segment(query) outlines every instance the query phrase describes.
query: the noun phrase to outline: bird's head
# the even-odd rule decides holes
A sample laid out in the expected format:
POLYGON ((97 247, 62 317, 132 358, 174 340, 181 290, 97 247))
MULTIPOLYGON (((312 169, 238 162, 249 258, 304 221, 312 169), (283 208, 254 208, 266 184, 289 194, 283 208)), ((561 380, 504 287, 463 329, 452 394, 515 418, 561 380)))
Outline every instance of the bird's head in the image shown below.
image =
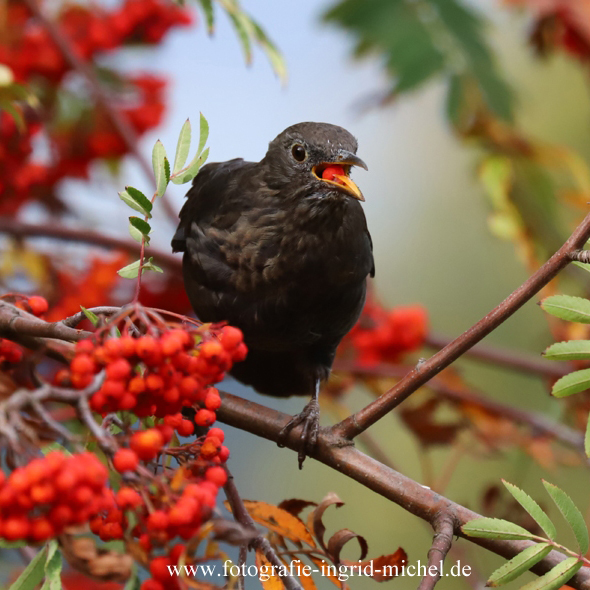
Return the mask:
POLYGON ((268 169, 268 177, 269 185, 274 188, 291 187, 299 194, 312 192, 319 196, 337 193, 348 195, 361 201, 365 201, 361 191, 349 177, 352 166, 359 166, 367 170, 366 164, 356 155, 357 141, 349 132, 338 126, 325 123, 304 122, 289 127, 270 143, 268 151, 262 162, 268 169))

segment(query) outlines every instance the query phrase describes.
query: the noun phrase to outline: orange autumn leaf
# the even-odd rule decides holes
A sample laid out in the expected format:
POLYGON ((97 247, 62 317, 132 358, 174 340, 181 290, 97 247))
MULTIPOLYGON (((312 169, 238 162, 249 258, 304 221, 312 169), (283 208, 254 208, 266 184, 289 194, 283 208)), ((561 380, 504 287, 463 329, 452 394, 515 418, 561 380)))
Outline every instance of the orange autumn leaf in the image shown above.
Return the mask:
MULTIPOLYGON (((311 575, 307 576, 302 574, 302 575, 297 576, 304 590, 317 590, 317 587, 311 575)), ((303 572, 303 569, 305 566, 301 560, 295 559, 292 562, 293 572, 303 572)))
POLYGON ((312 536, 307 529, 305 525, 300 519, 286 511, 276 506, 263 502, 245 500, 244 503, 246 509, 254 521, 272 531, 294 542, 304 542, 311 547, 315 547, 315 543, 312 536))
POLYGON ((257 570, 259 573, 259 579, 264 590, 284 590, 284 585, 279 576, 274 574, 274 570, 271 564, 267 559, 264 554, 257 550, 255 554, 255 559, 257 570), (265 571, 266 575, 262 575, 265 571))

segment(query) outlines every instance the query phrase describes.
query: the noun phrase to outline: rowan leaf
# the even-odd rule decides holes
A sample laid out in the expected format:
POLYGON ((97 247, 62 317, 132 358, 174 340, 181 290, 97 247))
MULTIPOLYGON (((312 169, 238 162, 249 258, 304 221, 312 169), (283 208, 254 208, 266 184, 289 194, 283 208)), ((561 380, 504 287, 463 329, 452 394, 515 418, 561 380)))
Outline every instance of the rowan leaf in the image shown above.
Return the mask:
POLYGON ((537 523, 546 534, 550 540, 555 540, 557 533, 555 526, 552 522, 549 517, 541 508, 536 501, 525 492, 516 486, 504 480, 501 481, 509 492, 537 523))
POLYGON ((575 360, 590 359, 590 340, 571 340, 567 341, 559 342, 553 344, 546 349, 543 354, 544 357, 550 360, 575 360))
POLYGON ((205 20, 207 24, 207 28, 209 35, 213 34, 214 30, 214 12, 212 0, 199 0, 205 16, 205 20))
POLYGON ((524 528, 511 522, 502 519, 484 517, 472 520, 461 527, 462 531, 469 536, 494 539, 518 539, 522 540, 527 539, 533 539, 535 536, 524 528))
POLYGON ((119 192, 120 197, 128 206, 150 218, 153 206, 149 199, 139 190, 131 186, 127 186, 124 191, 119 192))
POLYGON ((566 295, 556 295, 548 297, 541 301, 541 306, 544 311, 564 320, 581 323, 590 323, 590 300, 584 298, 566 295))
POLYGON ((557 506, 566 521, 573 531, 581 553, 583 555, 587 553, 590 545, 588 530, 585 521, 584 517, 580 511, 568 495, 558 487, 542 479, 545 488, 557 506))
POLYGON ((544 543, 539 543, 525 549, 500 567, 492 573, 487 581, 486 586, 493 587, 501 586, 515 579, 535 565, 550 553, 552 549, 551 545, 544 543))
POLYGON ((191 140, 191 127, 190 120, 187 118, 181 129, 178 140, 177 145, 173 167, 173 175, 177 174, 183 167, 186 162, 190 148, 191 140))
POLYGON ((544 575, 521 587, 521 590, 558 590, 583 566, 583 562, 574 557, 570 557, 561 562, 544 575))
POLYGON ((196 155, 189 165, 188 165, 184 171, 180 173, 176 176, 172 178, 172 182, 176 184, 184 184, 191 181, 195 177, 206 160, 208 156, 209 152, 209 148, 206 148, 200 155, 196 155))
POLYGON ((80 305, 81 310, 85 316, 91 323, 95 328, 98 324, 99 320, 98 316, 91 311, 80 305))
POLYGON ((259 573, 259 580, 264 590, 284 590, 284 586, 279 576, 275 572, 275 570, 264 554, 260 551, 256 549, 255 556, 255 561, 257 570, 259 573))
POLYGON ((253 19, 251 22, 254 37, 266 54, 275 73, 279 78, 283 84, 287 82, 287 70, 285 61, 282 55, 276 46, 261 27, 253 19))
POLYGON ((41 549, 29 563, 16 580, 11 585, 8 590, 34 590, 42 582, 45 572, 45 563, 48 550, 47 544, 43 549, 41 549))
POLYGON ((40 590, 61 590, 62 555, 59 549, 59 543, 55 540, 53 540, 48 543, 47 556, 44 568, 45 580, 40 590))
POLYGON ((584 263, 577 261, 573 261, 572 264, 581 268, 587 272, 590 272, 590 264, 588 263, 584 263))
POLYGON ((244 500, 244 506, 253 520, 270 530, 294 542, 304 542, 312 547, 316 546, 312 536, 302 521, 296 516, 276 506, 263 502, 244 500))
POLYGON ((164 146, 160 140, 157 140, 152 151, 152 163, 154 175, 156 183, 156 194, 160 197, 164 195, 168 183, 166 171, 166 152, 164 146))
POLYGON ((568 374, 558 380, 552 387, 552 395, 560 398, 584 391, 590 388, 590 369, 582 369, 568 374))

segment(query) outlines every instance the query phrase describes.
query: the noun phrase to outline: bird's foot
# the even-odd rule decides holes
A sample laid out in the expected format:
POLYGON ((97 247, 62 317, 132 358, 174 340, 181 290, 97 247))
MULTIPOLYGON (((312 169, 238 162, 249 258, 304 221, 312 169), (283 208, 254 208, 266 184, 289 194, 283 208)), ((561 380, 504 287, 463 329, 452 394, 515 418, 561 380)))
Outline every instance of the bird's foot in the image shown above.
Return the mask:
POLYGON ((299 469, 302 469, 303 462, 308 454, 312 452, 316 445, 319 432, 319 424, 320 410, 318 401, 314 398, 305 406, 301 413, 294 416, 279 433, 278 442, 278 447, 284 447, 287 438, 292 429, 303 423, 302 432, 300 438, 300 446, 298 454, 299 469))

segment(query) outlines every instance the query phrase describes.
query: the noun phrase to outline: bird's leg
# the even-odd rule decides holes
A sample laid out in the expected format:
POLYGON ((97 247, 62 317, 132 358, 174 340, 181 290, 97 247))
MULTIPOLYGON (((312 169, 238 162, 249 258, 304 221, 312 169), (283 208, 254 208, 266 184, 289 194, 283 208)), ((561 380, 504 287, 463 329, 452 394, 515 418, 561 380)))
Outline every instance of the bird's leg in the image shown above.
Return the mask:
POLYGON ((319 422, 320 412, 318 399, 320 387, 320 379, 316 380, 315 389, 309 402, 300 413, 294 416, 284 427, 279 433, 278 444, 281 447, 285 446, 285 441, 291 431, 300 424, 303 424, 301 437, 300 438, 301 445, 298 454, 299 466, 300 470, 308 453, 312 451, 316 445, 319 431, 319 422))

